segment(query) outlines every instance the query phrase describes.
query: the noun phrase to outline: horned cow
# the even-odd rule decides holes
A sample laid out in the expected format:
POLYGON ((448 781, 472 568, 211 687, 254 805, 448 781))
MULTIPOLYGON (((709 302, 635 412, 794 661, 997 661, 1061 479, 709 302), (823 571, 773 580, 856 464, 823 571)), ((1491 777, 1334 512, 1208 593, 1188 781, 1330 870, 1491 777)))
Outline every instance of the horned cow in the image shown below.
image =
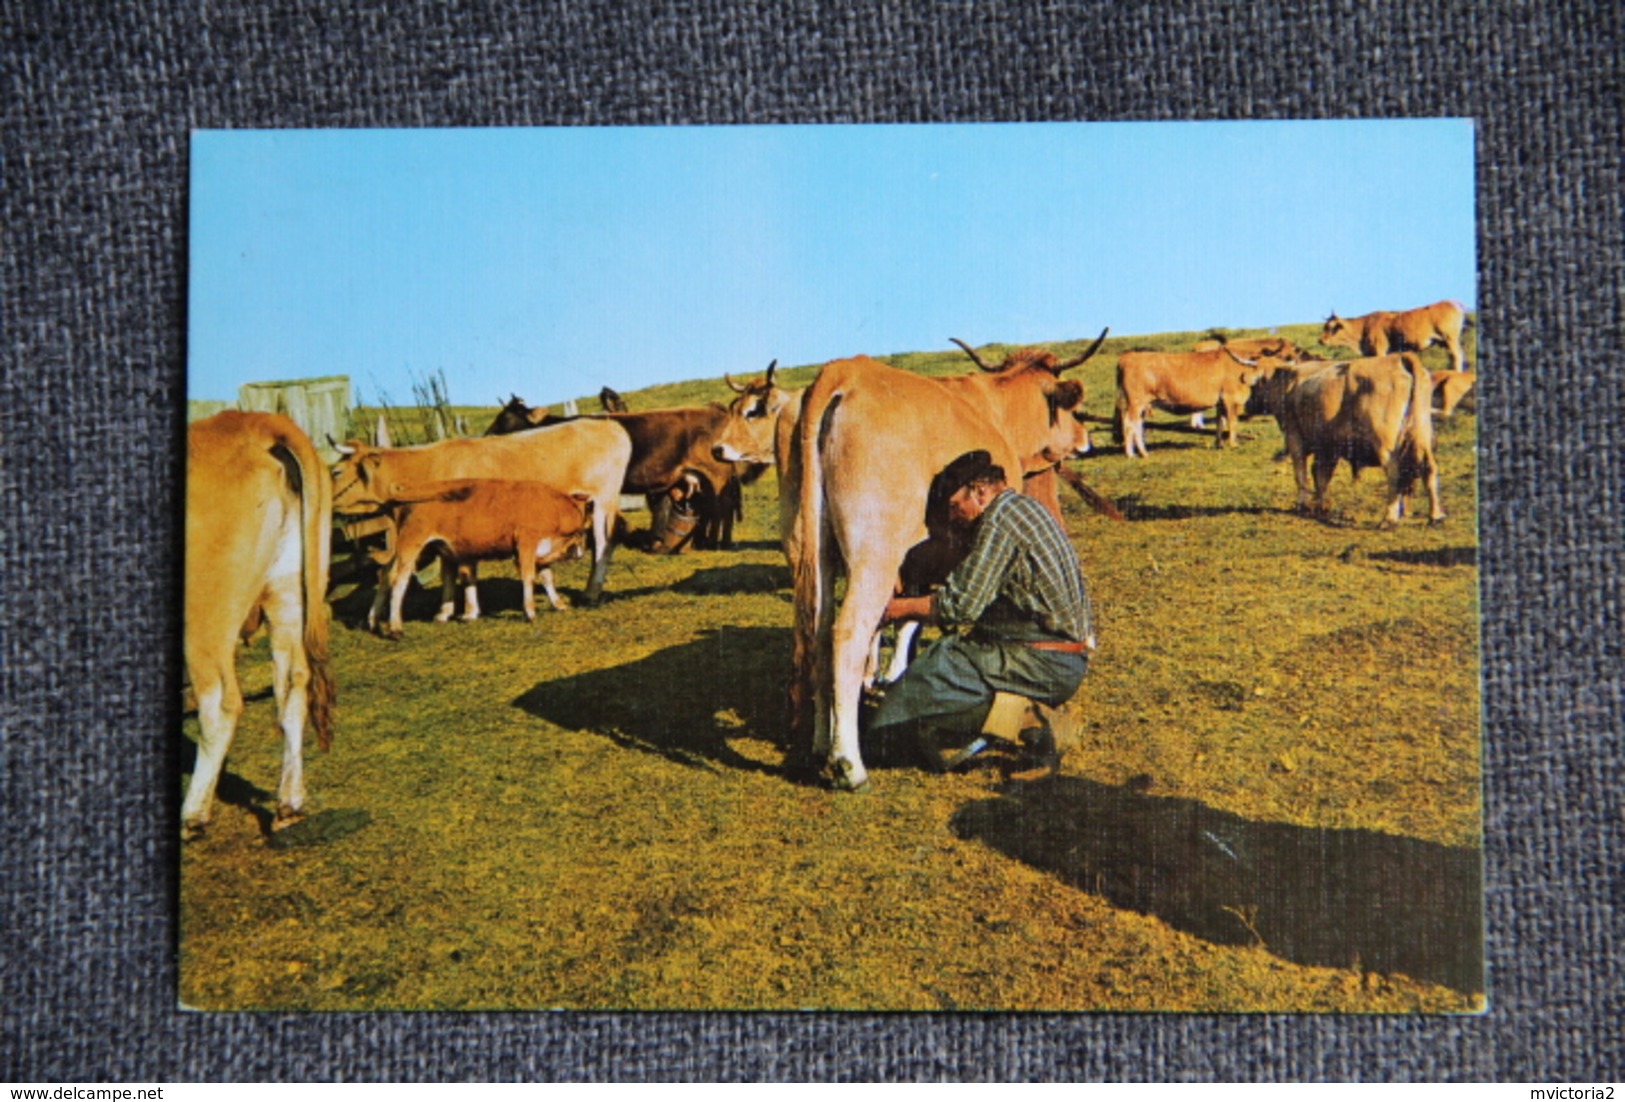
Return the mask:
POLYGON ((1204 351, 1178 352, 1131 351, 1118 356, 1116 420, 1126 456, 1147 456, 1143 422, 1153 406, 1181 414, 1192 414, 1216 407, 1219 415, 1214 438, 1215 446, 1233 446, 1237 443, 1236 424, 1247 403, 1253 385, 1266 371, 1260 365, 1287 355, 1286 341, 1276 341, 1260 351, 1260 360, 1244 360, 1228 344, 1204 351))
POLYGON ((813 759, 836 787, 854 790, 864 788, 868 780, 858 743, 858 705, 872 643, 907 550, 926 535, 923 516, 932 478, 958 454, 984 447, 1010 475, 1044 468, 1081 450, 1088 442, 1081 415, 1082 384, 1058 378, 1099 350, 1105 331, 1085 354, 1064 362, 1045 350, 1023 350, 976 375, 947 379, 924 378, 864 356, 827 363, 804 396, 786 481, 799 492, 790 542, 795 596, 794 664, 790 696, 797 731, 804 736, 811 708, 813 759), (845 597, 837 609, 833 591, 839 574, 847 577, 845 597))
POLYGON ((303 734, 307 717, 322 749, 330 747, 336 694, 328 656, 328 614, 325 597, 330 565, 331 487, 322 463, 308 437, 289 418, 275 414, 226 411, 191 425, 188 431, 185 594, 183 644, 186 664, 198 705, 200 732, 196 763, 182 806, 183 836, 199 835, 209 822, 218 779, 244 705, 235 669, 238 632, 253 613, 262 612, 269 623, 274 685, 284 746, 275 825, 283 826, 302 815, 305 793, 302 764, 303 734))

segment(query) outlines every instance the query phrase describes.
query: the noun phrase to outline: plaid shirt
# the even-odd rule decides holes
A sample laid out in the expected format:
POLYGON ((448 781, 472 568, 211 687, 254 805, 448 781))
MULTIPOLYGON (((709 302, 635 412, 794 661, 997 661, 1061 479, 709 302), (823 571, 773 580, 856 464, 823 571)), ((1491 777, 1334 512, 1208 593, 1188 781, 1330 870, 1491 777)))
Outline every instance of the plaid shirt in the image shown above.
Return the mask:
POLYGON ((944 625, 974 625, 974 636, 996 642, 1029 642, 1041 640, 1093 641, 1092 611, 1080 562, 1063 529, 1043 505, 1008 488, 996 496, 977 520, 972 548, 937 593, 936 616, 944 625))

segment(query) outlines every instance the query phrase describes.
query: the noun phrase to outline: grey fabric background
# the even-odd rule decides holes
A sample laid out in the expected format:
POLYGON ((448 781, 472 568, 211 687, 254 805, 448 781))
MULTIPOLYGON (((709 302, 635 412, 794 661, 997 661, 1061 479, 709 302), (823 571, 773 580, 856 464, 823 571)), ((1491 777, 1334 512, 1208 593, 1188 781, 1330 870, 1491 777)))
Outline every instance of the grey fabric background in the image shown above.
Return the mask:
MULTIPOLYGON (((1142 3, 944 3, 887 6, 697 0, 669 3, 51 3, 0 1, 4 48, 3 483, 4 961, 0 1078, 11 1081, 357 1079, 1354 1079, 1588 1080, 1622 1077, 1621 864, 1621 401, 1620 10, 1619 3, 1142 3), (190 128, 1335 117, 1454 114, 1478 119, 1483 575, 1491 1012, 1476 1018, 1195 1017, 1082 1015, 194 1015, 175 1010, 178 661, 178 505, 184 384, 188 133, 190 128)), ((1202 241, 1190 248, 1245 264, 1319 256, 1314 241, 1202 241)), ((1371 241, 1400 265, 1428 241, 1371 241)), ((1427 148, 1394 148, 1419 174, 1431 171, 1427 148)))

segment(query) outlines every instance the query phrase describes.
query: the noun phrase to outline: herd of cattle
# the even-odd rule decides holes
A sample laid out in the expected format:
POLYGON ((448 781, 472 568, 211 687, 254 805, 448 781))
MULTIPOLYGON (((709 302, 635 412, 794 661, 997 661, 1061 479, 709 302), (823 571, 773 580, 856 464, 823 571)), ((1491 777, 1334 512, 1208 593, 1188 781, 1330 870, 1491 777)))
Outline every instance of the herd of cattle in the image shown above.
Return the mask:
MULTIPOLYGON (((201 727, 196 763, 183 805, 183 833, 193 837, 206 827, 219 774, 243 705, 235 673, 237 641, 246 624, 267 620, 284 752, 276 824, 297 820, 304 801, 302 745, 306 717, 324 749, 331 741, 334 687, 327 651, 327 589, 332 517, 384 517, 388 534, 369 624, 399 637, 403 595, 423 555, 441 557, 442 621, 452 616, 457 588, 464 590, 464 619, 477 619, 476 570, 480 560, 516 559, 527 618, 534 618, 533 580, 539 568, 550 602, 560 607, 549 566, 567 557, 593 556, 585 602, 600 600, 614 547, 623 534, 621 495, 648 495, 653 505, 705 517, 712 538, 724 543, 739 509, 740 483, 774 466, 779 477, 780 531, 794 584, 793 661, 789 686, 796 755, 839 789, 861 789, 868 779, 858 743, 859 706, 885 604, 915 563, 936 561, 926 573, 940 580, 953 556, 919 554, 942 540, 923 515, 931 480, 953 457, 983 448, 1059 518, 1058 479, 1065 479, 1105 512, 1112 509, 1062 463, 1090 449, 1082 383, 1060 377, 1096 354, 1107 334, 1104 330, 1085 353, 1063 362, 1048 350, 1022 349, 993 364, 956 338, 978 370, 958 377, 926 378, 863 356, 833 361, 801 392, 779 388, 774 365, 724 405, 631 413, 606 389, 604 414, 557 419, 511 400, 486 435, 398 449, 350 441, 328 471, 305 433, 281 415, 228 411, 191 425, 189 433, 184 651, 201 727)), ((1406 496, 1419 480, 1428 492, 1430 521, 1442 520, 1431 410, 1451 411, 1473 384, 1460 347, 1465 311, 1455 302, 1325 322, 1320 343, 1354 349, 1354 360, 1320 359, 1282 338, 1204 342, 1188 352, 1128 351, 1118 357, 1115 423, 1126 455, 1146 455, 1145 416, 1152 407, 1195 416, 1216 412, 1215 443, 1232 443, 1241 416, 1267 413, 1278 419, 1297 480, 1299 509, 1326 514, 1328 485, 1337 462, 1384 468, 1390 493, 1384 526, 1399 522, 1406 496), (1453 370, 1428 374, 1416 353, 1437 343, 1450 353, 1453 370)))

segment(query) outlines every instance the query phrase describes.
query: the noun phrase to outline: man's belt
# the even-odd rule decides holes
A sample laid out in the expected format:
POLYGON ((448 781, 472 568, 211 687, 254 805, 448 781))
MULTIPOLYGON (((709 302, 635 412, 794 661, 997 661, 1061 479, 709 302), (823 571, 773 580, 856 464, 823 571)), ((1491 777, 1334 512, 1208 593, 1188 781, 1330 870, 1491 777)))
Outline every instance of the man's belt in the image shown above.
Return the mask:
POLYGON ((1026 646, 1039 650, 1065 653, 1080 654, 1087 653, 1090 648, 1087 642, 1082 641, 1044 640, 1024 642, 1026 646))

